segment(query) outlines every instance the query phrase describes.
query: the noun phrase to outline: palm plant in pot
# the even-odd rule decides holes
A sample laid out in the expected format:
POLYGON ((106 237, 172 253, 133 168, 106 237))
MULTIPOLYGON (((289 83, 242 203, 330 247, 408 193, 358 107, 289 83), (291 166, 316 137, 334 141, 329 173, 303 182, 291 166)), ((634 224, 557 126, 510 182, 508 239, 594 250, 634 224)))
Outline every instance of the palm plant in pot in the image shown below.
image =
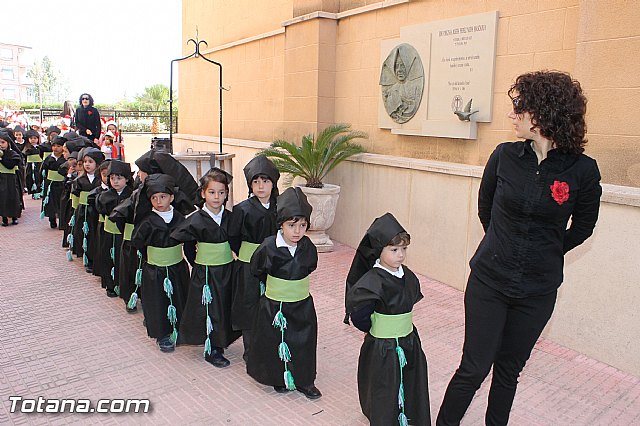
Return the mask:
POLYGON ((292 178, 299 177, 304 179, 306 183, 300 186, 313 208, 308 235, 320 252, 332 251, 333 243, 325 232, 333 223, 340 190, 339 186, 322 182, 327 174, 343 161, 354 155, 365 152, 362 146, 352 141, 356 139, 364 139, 368 137, 366 133, 352 130, 349 124, 335 124, 324 129, 315 138, 312 133, 303 137, 300 145, 283 140, 276 140, 267 148, 256 154, 266 156, 272 160, 281 173, 287 173, 292 178))

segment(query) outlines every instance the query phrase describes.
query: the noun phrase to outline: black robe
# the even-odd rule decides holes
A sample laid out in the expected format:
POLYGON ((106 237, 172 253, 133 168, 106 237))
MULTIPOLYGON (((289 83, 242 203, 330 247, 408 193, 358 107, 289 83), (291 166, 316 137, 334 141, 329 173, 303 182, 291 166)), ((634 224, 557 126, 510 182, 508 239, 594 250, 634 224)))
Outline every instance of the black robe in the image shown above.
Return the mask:
MULTIPOLYGON (((20 187, 20 180, 18 175, 19 171, 11 173, 0 173, 0 216, 5 217, 18 218, 21 216, 22 204, 22 190, 20 187)), ((3 155, 0 159, 0 163, 6 168, 10 170, 18 166, 22 160, 21 154, 10 148, 3 151, 3 155)))
POLYGON ((68 168, 69 166, 67 161, 59 167, 59 173, 64 175, 65 179, 63 185, 63 189, 61 193, 60 202, 59 221, 60 219, 59 228, 63 230, 63 246, 67 246, 67 238, 71 231, 71 227, 69 223, 74 213, 74 211, 70 197, 72 186, 72 182, 77 178, 77 174, 74 170, 69 176, 68 168))
MULTIPOLYGON (((119 261, 123 238, 122 231, 121 234, 115 234, 107 233, 104 229, 104 222, 99 222, 103 224, 97 252, 99 260, 100 266, 98 270, 100 274, 103 287, 115 291, 116 285, 119 289, 119 261), (114 256, 112 260, 111 253, 112 248, 114 252, 114 256), (112 267, 114 272, 112 278, 112 267)), ((96 197, 95 206, 98 214, 108 217, 116 206, 131 196, 132 192, 131 187, 125 186, 119 195, 112 187, 108 190, 100 192, 96 197)), ((96 269, 96 261, 94 261, 94 272, 96 269)))
POLYGON ((208 313, 213 325, 213 330, 208 336, 213 347, 225 348, 239 338, 241 333, 232 329, 231 322, 232 280, 233 262, 224 265, 214 266, 206 266, 195 263, 195 242, 216 243, 229 242, 236 254, 238 250, 238 244, 232 240, 239 241, 240 225, 236 214, 225 209, 219 226, 206 211, 200 210, 187 217, 184 223, 171 233, 171 237, 176 240, 185 243, 185 253, 189 262, 192 266, 191 276, 185 308, 181 321, 178 343, 197 345, 204 344, 207 337, 206 327, 207 305, 202 303, 203 289, 207 276, 212 299, 208 307, 208 313))
POLYGON ((184 259, 179 263, 168 268, 156 266, 147 263, 147 246, 162 247, 171 247, 179 244, 179 242, 170 237, 171 232, 184 221, 184 216, 174 209, 173 220, 168 224, 156 213, 151 212, 135 226, 132 237, 132 243, 143 254, 142 277, 143 294, 142 303, 148 336, 157 339, 172 334, 173 328, 167 317, 167 312, 169 305, 169 299, 164 289, 164 281, 167 276, 167 268, 173 288, 172 302, 176 310, 177 321, 175 326, 178 331, 184 308, 189 280, 189 273, 187 263, 184 259))
MULTIPOLYGON (((287 322, 284 339, 288 346, 291 354, 291 360, 288 364, 288 368, 291 372, 296 386, 308 387, 314 384, 316 373, 317 321, 312 295, 298 302, 282 302, 282 312, 287 322)), ((284 364, 278 354, 278 347, 281 342, 281 331, 272 325, 274 317, 279 310, 281 302, 262 296, 259 301, 254 323, 247 364, 247 371, 249 375, 262 384, 273 386, 284 386, 284 364)), ((267 274, 283 279, 292 280, 303 279, 316 269, 318 260, 316 248, 308 237, 303 237, 298 243, 293 257, 287 247, 276 247, 276 235, 265 238, 252 257, 250 265, 252 274, 265 283, 267 274)))
MULTIPOLYGON (((74 243, 73 251, 77 257, 81 257, 85 254, 84 243, 85 235, 83 231, 84 227, 85 217, 88 228, 88 232, 86 236, 86 242, 87 248, 86 253, 89 266, 92 261, 89 245, 91 237, 95 239, 95 234, 97 226, 97 215, 95 215, 95 208, 89 203, 87 206, 79 204, 74 213, 73 239, 74 243)), ((78 176, 72 185, 72 194, 78 196, 83 192, 89 192, 100 186, 101 182, 100 174, 96 172, 92 183, 86 175, 78 176)))
MULTIPOLYGON (((259 280, 251 272, 249 263, 238 260, 234 263, 233 286, 232 321, 233 329, 240 330, 251 329, 260 296, 260 289, 259 280)), ((275 235, 277 231, 276 216, 276 200, 272 197, 269 209, 265 209, 257 197, 252 197, 234 206, 234 213, 240 216, 241 226, 241 240, 260 245, 266 237, 275 235)))
MULTIPOLYGON (((92 274, 102 278, 104 268, 105 268, 104 260, 101 256, 100 249, 101 243, 104 238, 105 230, 104 232, 103 222, 100 222, 98 212, 96 208, 96 200, 99 194, 107 190, 100 184, 89 192, 87 200, 88 204, 87 211, 87 221, 90 231, 87 238, 88 246, 86 253, 89 260, 89 263, 92 267, 92 274)), ((106 288, 106 282, 101 279, 101 284, 102 288, 106 288)), ((98 174, 95 179, 101 179, 98 174)))
MULTIPOLYGON (((376 338, 367 332, 360 353, 358 367, 358 387, 361 409, 372 425, 387 425, 398 424, 399 409, 398 396, 400 381, 400 372, 398 356, 396 352, 396 338, 376 338)), ((423 298, 420 288, 420 284, 415 274, 403 265, 404 275, 401 279, 380 268, 373 268, 360 278, 347 293, 346 302, 348 310, 355 325, 358 317, 368 317, 374 310, 381 314, 393 315, 406 313, 412 311, 414 304, 423 298)), ((407 336, 397 339, 404 352, 408 364, 402 369, 405 401, 405 413, 411 425, 430 425, 430 413, 426 357, 422 349, 418 333, 414 325, 413 331, 407 336)))
POLYGON ((25 184, 28 193, 32 195, 41 193, 42 187, 42 180, 43 182, 41 171, 42 160, 39 148, 28 143, 25 143, 22 148, 22 152, 26 161, 28 156, 37 155, 40 157, 40 162, 26 162, 26 166, 25 172, 26 176, 25 180, 25 184))
MULTIPOLYGON (((131 296, 136 290, 135 278, 137 269, 141 266, 141 260, 137 249, 130 240, 124 240, 124 232, 126 223, 133 224, 135 206, 140 195, 140 186, 132 192, 129 198, 125 199, 113 209, 109 217, 118 227, 123 234, 123 239, 118 260, 118 278, 120 290, 120 296, 127 304, 130 300, 131 296)), ((141 298, 142 289, 140 286, 137 291, 139 297, 141 298)))
POLYGON ((49 171, 59 172, 60 166, 66 161, 62 155, 57 159, 51 154, 42 162, 42 173, 45 178, 43 195, 42 201, 44 214, 51 219, 55 219, 59 213, 60 207, 60 199, 64 185, 64 181, 49 181, 46 177, 49 171))
POLYGON ((98 110, 94 106, 89 106, 85 108, 82 106, 76 109, 75 119, 79 135, 87 137, 92 141, 100 138, 102 124, 98 110), (93 133, 90 135, 86 134, 87 128, 93 133))

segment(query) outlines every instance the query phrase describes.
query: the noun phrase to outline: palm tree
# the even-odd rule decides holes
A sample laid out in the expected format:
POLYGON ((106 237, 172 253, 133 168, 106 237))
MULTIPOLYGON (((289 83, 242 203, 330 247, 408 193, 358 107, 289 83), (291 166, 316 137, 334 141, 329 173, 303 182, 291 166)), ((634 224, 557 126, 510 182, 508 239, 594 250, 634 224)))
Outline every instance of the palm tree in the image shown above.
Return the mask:
MULTIPOLYGON (((165 111, 169 110, 168 99, 169 101, 169 88, 162 84, 158 84, 148 87, 146 87, 144 93, 135 97, 135 101, 138 105, 139 108, 155 111, 165 111)), ((158 117, 154 115, 151 132, 155 134, 158 133, 158 117)), ((174 95, 174 101, 176 99, 174 95)))
POLYGON ((366 133, 358 131, 352 131, 350 124, 334 124, 321 131, 315 140, 313 134, 305 135, 300 146, 284 140, 277 140, 256 155, 264 155, 271 159, 275 165, 281 172, 288 173, 293 177, 299 176, 305 179, 307 187, 318 188, 323 188, 322 179, 334 168, 340 163, 353 155, 365 152, 362 146, 351 141, 359 138, 364 139, 368 137, 366 133))

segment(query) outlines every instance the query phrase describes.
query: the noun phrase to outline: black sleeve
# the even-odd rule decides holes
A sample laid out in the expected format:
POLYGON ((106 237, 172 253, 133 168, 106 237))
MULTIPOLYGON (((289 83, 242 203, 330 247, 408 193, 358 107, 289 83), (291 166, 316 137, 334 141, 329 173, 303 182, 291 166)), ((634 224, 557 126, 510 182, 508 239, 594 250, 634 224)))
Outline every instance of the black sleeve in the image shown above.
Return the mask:
POLYGON ((1 162, 6 168, 11 169, 16 166, 21 162, 21 156, 13 150, 9 149, 5 153, 0 160, 0 164, 1 162))
POLYGON ((374 311, 375 303, 372 302, 363 306, 359 309, 351 312, 351 319, 354 326, 365 333, 370 331, 371 325, 371 315, 374 311))
POLYGON ((187 241, 183 243, 183 248, 184 254, 191 267, 195 267, 196 247, 196 242, 194 241, 187 241))
POLYGON ((602 189, 600 183, 601 176, 596 163, 593 160, 593 166, 589 174, 581 186, 571 218, 571 225, 565 233, 563 252, 566 253, 584 242, 592 234, 599 215, 600 199, 602 193, 602 189))
POLYGON ((478 200, 478 215, 484 230, 486 232, 489 226, 491 218, 491 212, 493 203, 493 199, 497 183, 497 171, 499 152, 502 146, 498 146, 491 155, 484 169, 479 191, 478 200))

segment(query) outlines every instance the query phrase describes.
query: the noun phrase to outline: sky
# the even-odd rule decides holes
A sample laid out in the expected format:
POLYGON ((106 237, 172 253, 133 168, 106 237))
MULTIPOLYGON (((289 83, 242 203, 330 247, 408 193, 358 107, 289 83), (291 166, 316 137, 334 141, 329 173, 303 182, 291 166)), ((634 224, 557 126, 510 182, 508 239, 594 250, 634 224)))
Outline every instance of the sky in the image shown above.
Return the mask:
MULTIPOLYGON (((170 60, 182 57, 181 0, 13 0, 2 5, 4 19, 0 31, 0 41, 31 47, 32 56, 39 61, 46 55, 52 60, 54 67, 64 75, 70 88, 69 98, 77 107, 79 96, 84 92, 90 93, 97 103, 113 103, 125 97, 131 100, 146 87, 158 84, 170 85, 170 60)), ((174 64, 174 89, 177 88, 178 65, 174 64)))

